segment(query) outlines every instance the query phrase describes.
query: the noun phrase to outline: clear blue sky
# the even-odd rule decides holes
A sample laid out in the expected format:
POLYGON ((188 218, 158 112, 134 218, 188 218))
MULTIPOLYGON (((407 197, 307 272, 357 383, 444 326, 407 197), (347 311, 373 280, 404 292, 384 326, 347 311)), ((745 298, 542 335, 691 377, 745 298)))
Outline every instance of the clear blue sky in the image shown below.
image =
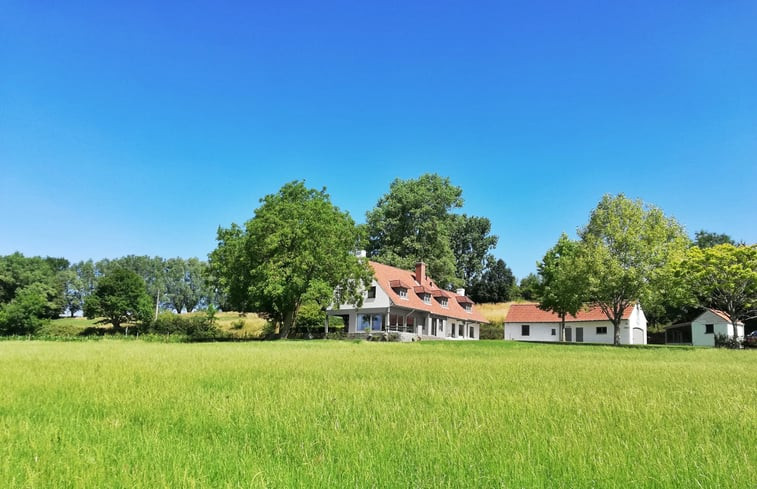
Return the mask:
POLYGON ((204 258, 214 248, 216 227, 250 219, 260 197, 297 178, 316 188, 326 186, 334 202, 360 222, 393 180, 436 171, 464 189, 465 213, 490 217, 500 241, 495 254, 505 260, 519 278, 529 273, 562 231, 574 234, 604 193, 623 193, 657 205, 692 232, 703 228, 757 243, 757 1, 521 2, 355 2, 61 2, 5 0, 0 9, 0 252, 62 256, 72 260, 139 254, 204 258))

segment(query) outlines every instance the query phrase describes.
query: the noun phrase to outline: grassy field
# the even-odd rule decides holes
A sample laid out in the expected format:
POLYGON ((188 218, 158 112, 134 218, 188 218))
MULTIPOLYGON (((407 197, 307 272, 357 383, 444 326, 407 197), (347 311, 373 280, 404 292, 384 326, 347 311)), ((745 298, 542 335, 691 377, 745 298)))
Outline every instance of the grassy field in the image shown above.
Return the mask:
POLYGON ((170 344, 107 340, 91 342, 0 341, 0 480, 4 488, 150 488, 347 487, 666 488, 757 488, 757 351, 544 345, 503 342, 425 342, 410 344, 324 341, 170 344))

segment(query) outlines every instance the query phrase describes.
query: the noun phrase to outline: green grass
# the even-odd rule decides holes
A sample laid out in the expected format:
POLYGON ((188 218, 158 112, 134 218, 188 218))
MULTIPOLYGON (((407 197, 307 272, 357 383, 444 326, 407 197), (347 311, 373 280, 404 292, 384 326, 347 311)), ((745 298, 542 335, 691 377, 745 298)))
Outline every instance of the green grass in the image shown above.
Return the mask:
POLYGON ((0 342, 0 486, 8 488, 147 488, 350 487, 663 488, 748 488, 757 485, 757 351, 730 351, 710 349, 647 349, 484 342, 424 342, 412 344, 320 341, 178 344, 107 340, 69 343, 25 341, 0 342))

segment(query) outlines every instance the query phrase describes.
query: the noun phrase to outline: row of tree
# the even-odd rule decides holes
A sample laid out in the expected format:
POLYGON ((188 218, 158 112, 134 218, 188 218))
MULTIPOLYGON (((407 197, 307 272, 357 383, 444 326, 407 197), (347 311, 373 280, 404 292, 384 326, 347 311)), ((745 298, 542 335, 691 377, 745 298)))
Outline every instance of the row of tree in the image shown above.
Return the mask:
POLYGON ((651 324, 665 324, 681 318, 694 308, 712 307, 723 311, 734 324, 757 316, 757 247, 734 243, 728 236, 700 231, 693 243, 686 235, 682 226, 674 219, 667 216, 658 208, 621 196, 605 196, 591 214, 588 224, 579 230, 579 240, 573 241, 564 234, 537 265, 538 270, 535 291, 541 307, 554 312, 562 319, 559 336, 564 342, 564 323, 567 315, 575 315, 580 309, 589 305, 599 306, 614 326, 615 345, 620 343, 620 324, 624 311, 636 302, 641 302, 651 324))
MULTIPOLYGON (((147 301, 140 295, 139 314, 131 313, 142 318, 156 315, 159 309, 190 312, 218 302, 217 295, 208 278, 208 264, 195 258, 165 258, 133 255, 111 260, 106 259, 95 262, 91 260, 71 264, 64 258, 25 257, 20 252, 0 258, 0 334, 23 334, 37 330, 45 320, 56 318, 65 313, 73 316, 81 311, 90 316, 101 314, 102 308, 95 293, 99 285, 116 287, 119 280, 130 284, 129 290, 133 290, 136 282, 139 289, 143 288, 147 301), (124 278, 122 270, 130 271, 129 277, 124 278)), ((114 324, 129 320, 116 315, 114 324)))

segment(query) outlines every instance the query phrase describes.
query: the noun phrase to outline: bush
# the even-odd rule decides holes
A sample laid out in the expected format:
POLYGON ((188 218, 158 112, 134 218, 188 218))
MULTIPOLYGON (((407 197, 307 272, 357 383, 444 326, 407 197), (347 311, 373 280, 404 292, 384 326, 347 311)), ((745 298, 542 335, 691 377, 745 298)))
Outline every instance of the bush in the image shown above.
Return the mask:
POLYGON ((485 340, 483 339, 491 340, 493 339, 500 340, 504 339, 504 327, 503 323, 488 323, 486 324, 482 324, 480 327, 479 339, 485 340))
POLYGON ((738 338, 729 336, 725 334, 720 333, 716 333, 714 337, 714 341, 715 347, 721 348, 738 349, 742 347, 742 342, 738 338))
POLYGON ((153 321, 150 330, 155 333, 164 334, 178 334, 185 335, 190 339, 198 340, 205 339, 220 338, 222 335, 215 325, 213 319, 208 315, 190 315, 184 316, 168 312, 164 312, 159 314, 157 319, 153 321))

